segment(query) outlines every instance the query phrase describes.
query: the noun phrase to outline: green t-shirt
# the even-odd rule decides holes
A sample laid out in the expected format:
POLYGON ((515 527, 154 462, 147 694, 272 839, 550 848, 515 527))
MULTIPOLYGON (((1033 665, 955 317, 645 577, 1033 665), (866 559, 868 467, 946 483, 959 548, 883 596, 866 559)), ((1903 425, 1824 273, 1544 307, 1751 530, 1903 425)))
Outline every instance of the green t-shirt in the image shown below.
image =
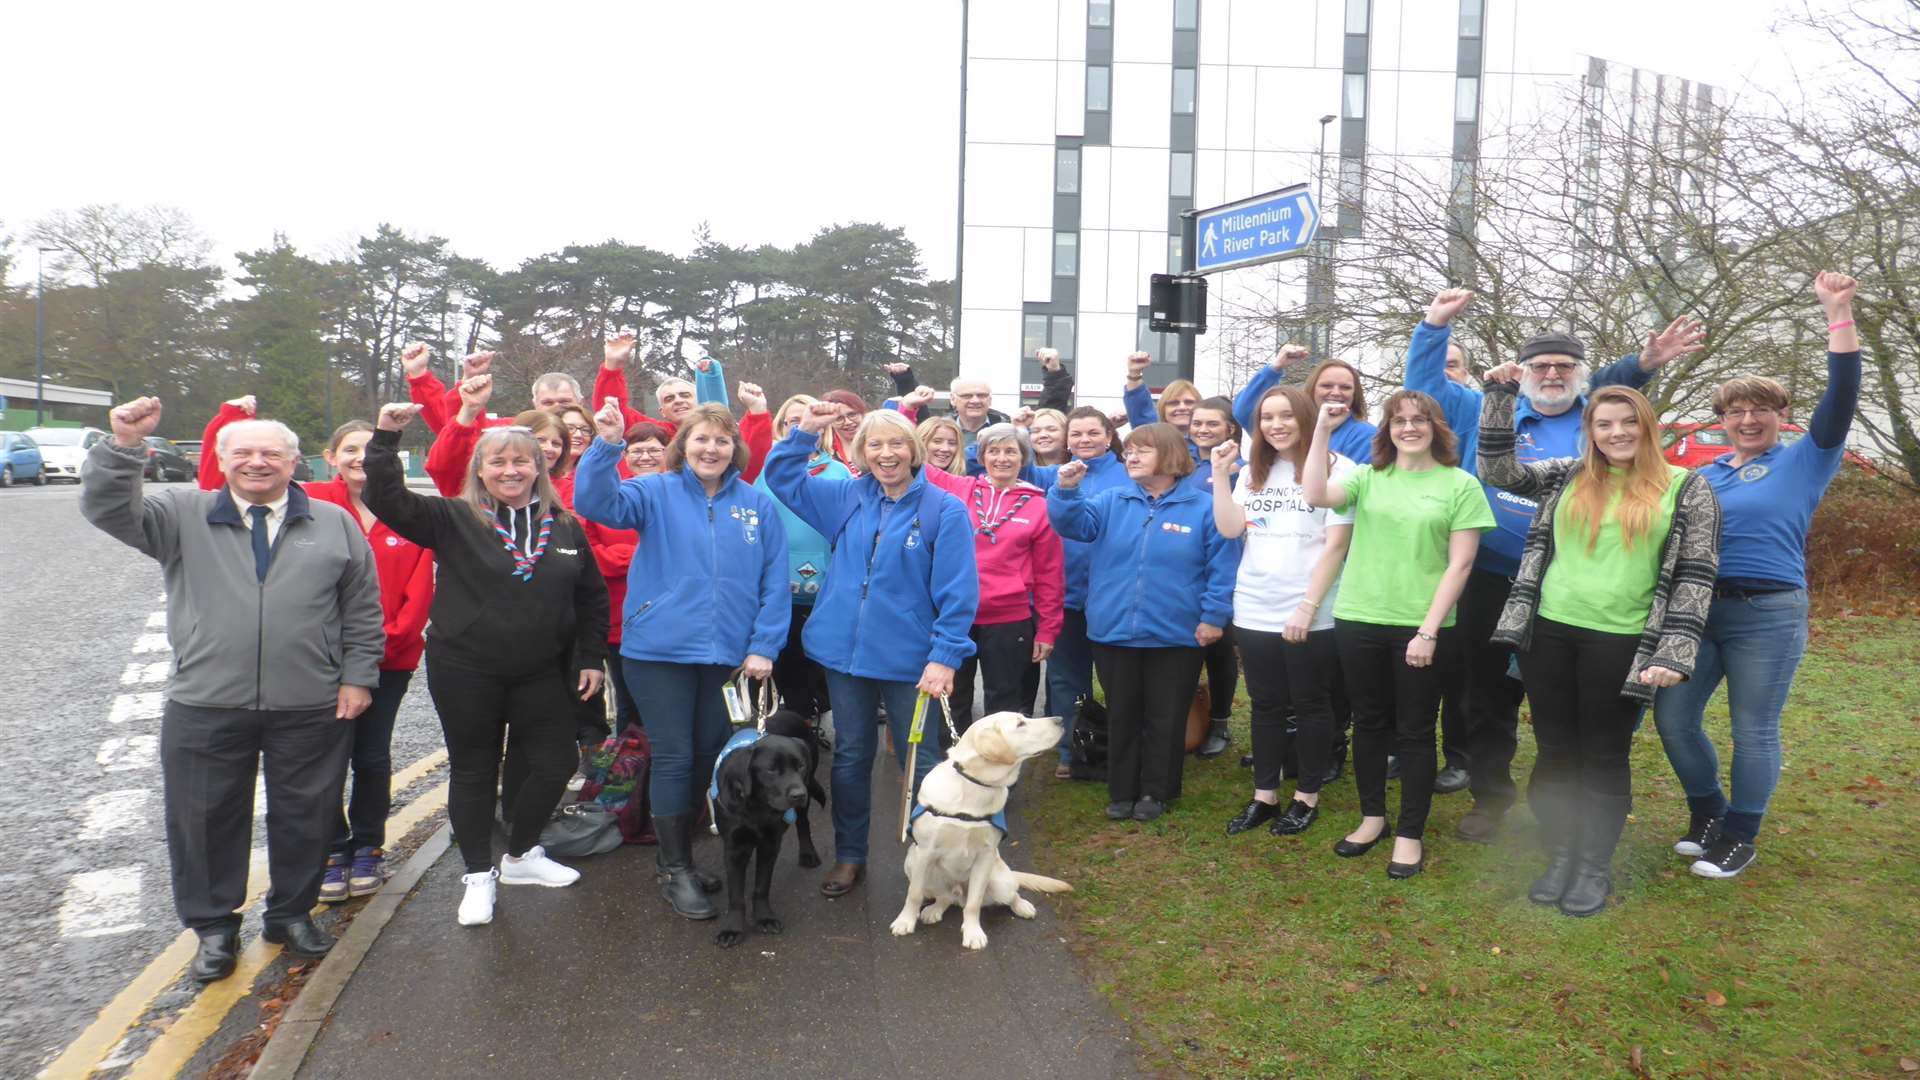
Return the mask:
POLYGON ((1673 510, 1686 470, 1669 465, 1669 484, 1649 523, 1648 532, 1629 549, 1624 546, 1615 512, 1620 495, 1617 483, 1609 496, 1597 541, 1589 551, 1589 523, 1571 520, 1572 486, 1565 490, 1556 509, 1554 521, 1554 555, 1543 578, 1538 613, 1544 619, 1605 633, 1638 635, 1644 630, 1659 575, 1662 551, 1670 529, 1673 510))
MULTIPOLYGON (((1367 467, 1354 470, 1342 482, 1349 502, 1334 509, 1353 515, 1352 537, 1334 613, 1338 619, 1410 628, 1422 624, 1447 567, 1450 535, 1457 530, 1491 530, 1496 523, 1482 485, 1470 474, 1457 467, 1441 466, 1409 473, 1391 465, 1383 470, 1367 467)), ((1450 610, 1441 626, 1453 626, 1454 613, 1450 610)))

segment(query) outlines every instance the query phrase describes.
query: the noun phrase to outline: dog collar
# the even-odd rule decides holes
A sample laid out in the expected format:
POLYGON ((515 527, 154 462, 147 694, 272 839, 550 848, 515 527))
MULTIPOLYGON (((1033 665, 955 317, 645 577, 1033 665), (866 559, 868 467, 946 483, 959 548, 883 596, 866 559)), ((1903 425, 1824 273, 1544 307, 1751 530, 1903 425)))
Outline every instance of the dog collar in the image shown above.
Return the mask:
POLYGON ((950 762, 953 766, 955 772, 968 781, 982 787, 993 789, 998 789, 999 785, 992 785, 981 781, 973 777, 965 771, 963 767, 956 762, 950 762))

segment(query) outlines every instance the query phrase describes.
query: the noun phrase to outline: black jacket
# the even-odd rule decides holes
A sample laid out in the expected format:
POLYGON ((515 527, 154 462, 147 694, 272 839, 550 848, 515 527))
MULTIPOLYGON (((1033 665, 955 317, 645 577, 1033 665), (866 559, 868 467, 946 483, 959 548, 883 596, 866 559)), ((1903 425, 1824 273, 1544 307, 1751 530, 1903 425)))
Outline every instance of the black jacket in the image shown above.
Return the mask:
POLYGON ((439 569, 426 642, 429 661, 512 678, 564 668, 568 673, 599 668, 606 655, 609 613, 608 592, 579 520, 569 513, 556 517, 547 548, 528 581, 513 576, 514 562, 498 533, 462 500, 420 495, 406 489, 397 449, 399 432, 376 431, 367 449, 363 498, 368 508, 397 535, 434 551, 439 569))

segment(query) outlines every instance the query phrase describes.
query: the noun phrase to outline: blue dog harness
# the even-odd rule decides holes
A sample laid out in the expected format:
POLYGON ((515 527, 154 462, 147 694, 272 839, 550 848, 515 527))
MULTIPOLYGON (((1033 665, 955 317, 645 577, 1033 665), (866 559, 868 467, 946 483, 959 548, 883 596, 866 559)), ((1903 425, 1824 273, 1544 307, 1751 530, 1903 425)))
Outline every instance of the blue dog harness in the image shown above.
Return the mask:
MULTIPOLYGON (((713 774, 707 794, 710 802, 717 800, 719 795, 718 776, 720 768, 728 756, 735 751, 756 744, 764 733, 753 726, 735 732, 724 745, 716 759, 713 774)), ((782 813, 783 820, 790 825, 795 823, 797 819, 796 811, 790 807, 782 813)))

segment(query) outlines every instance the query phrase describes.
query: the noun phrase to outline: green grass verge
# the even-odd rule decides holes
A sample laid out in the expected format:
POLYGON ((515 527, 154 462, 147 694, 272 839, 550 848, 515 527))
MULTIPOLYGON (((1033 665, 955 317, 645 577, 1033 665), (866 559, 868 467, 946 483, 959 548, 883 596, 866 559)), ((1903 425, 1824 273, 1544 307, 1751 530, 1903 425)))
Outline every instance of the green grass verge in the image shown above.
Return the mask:
MULTIPOLYGON (((1351 776, 1326 789, 1321 820, 1302 837, 1275 838, 1262 829, 1228 839, 1223 825, 1249 798, 1243 694, 1233 750, 1210 763, 1188 758, 1183 802, 1150 827, 1104 820, 1105 785, 1053 782, 1050 755, 1033 775, 1041 792, 1030 806, 1037 870, 1073 881, 1076 892, 1052 899, 1112 1006, 1135 1026, 1155 1067, 1209 1077, 1900 1076, 1920 1055, 1920 619, 1855 618, 1820 621, 1783 722, 1787 761, 1752 869, 1728 883, 1694 878, 1669 846, 1686 827, 1687 810, 1649 719, 1634 742, 1636 807, 1616 861, 1616 897, 1606 914, 1578 920, 1529 904, 1524 893, 1540 865, 1528 812, 1518 809, 1495 844, 1481 848, 1451 836, 1471 797, 1435 797, 1425 874, 1405 883, 1384 877, 1385 845, 1359 860, 1337 859, 1329 847, 1358 820, 1351 776)), ((1723 693, 1708 720, 1726 763, 1727 726, 1723 693)), ((1532 742, 1523 725, 1518 779, 1531 768, 1532 742)))

